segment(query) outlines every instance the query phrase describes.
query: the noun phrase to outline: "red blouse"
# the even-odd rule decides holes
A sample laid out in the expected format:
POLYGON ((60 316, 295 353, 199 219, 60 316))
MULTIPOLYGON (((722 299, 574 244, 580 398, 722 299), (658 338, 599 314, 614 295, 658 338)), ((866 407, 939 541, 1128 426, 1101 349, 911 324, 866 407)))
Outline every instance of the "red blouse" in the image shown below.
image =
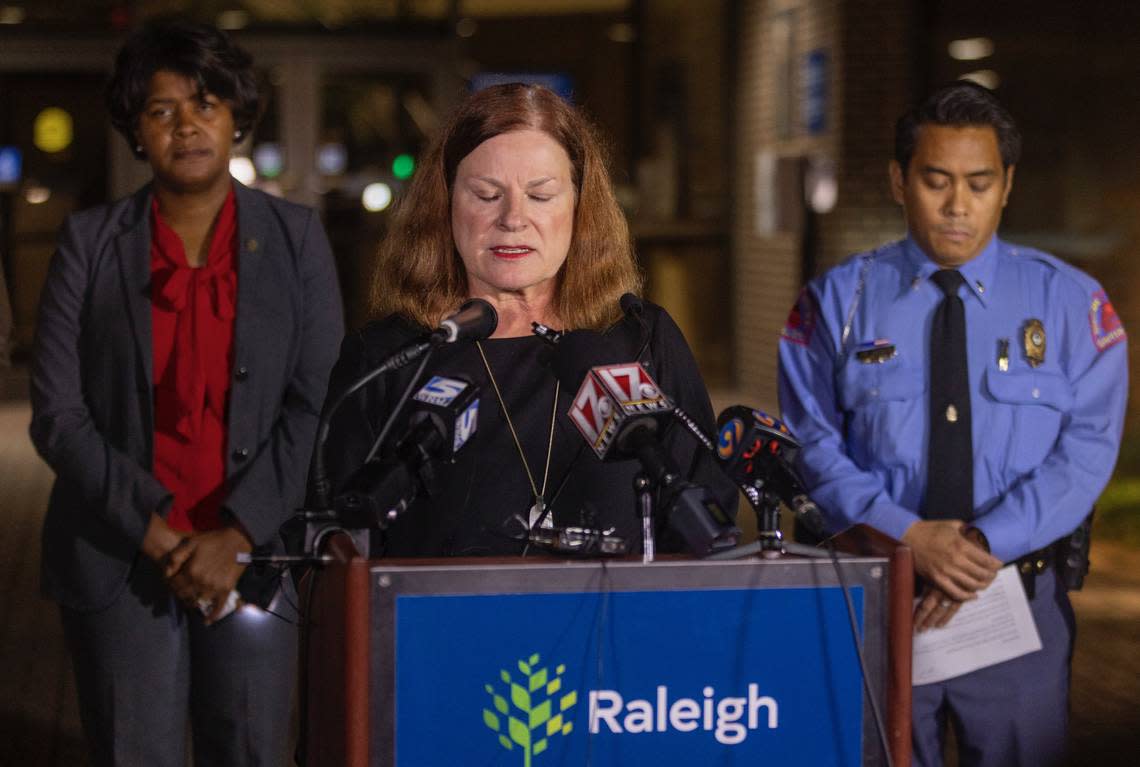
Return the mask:
POLYGON ((166 519, 170 526, 185 533, 220 528, 220 508, 225 486, 226 411, 232 361, 237 279, 236 267, 238 240, 235 197, 232 187, 217 217, 205 265, 199 268, 189 267, 181 239, 161 217, 156 199, 152 205, 151 277, 155 420, 154 471, 156 478, 173 493, 173 505, 166 519))

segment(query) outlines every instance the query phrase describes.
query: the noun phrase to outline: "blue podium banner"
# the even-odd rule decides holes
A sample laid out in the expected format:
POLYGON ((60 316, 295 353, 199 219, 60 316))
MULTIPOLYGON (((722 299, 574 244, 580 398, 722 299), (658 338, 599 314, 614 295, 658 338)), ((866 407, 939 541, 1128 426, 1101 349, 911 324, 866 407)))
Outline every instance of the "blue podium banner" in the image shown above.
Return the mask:
MULTIPOLYGON (((396 598, 395 645, 396 767, 435 765, 497 765, 517 767, 668 765, 798 765, 855 767, 861 763, 863 714, 861 679, 842 593, 837 587, 517 594, 486 596, 401 595, 396 598)), ((863 622, 863 588, 851 590, 858 620, 863 622)))

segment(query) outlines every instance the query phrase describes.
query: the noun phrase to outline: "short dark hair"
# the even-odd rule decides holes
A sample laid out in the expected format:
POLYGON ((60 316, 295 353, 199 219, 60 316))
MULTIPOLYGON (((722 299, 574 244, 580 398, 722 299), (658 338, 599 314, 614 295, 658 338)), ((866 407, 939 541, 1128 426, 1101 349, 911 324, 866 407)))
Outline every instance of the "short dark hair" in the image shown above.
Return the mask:
POLYGON ((251 57, 224 33, 212 26, 175 19, 167 19, 148 23, 129 37, 118 53, 106 93, 106 104, 112 124, 125 138, 138 157, 136 131, 139 117, 145 106, 151 79, 157 71, 167 70, 186 76, 197 83, 200 93, 209 93, 229 103, 237 131, 244 136, 252 129, 260 115, 261 100, 251 57))
POLYGON ((1018 162, 1021 149, 1021 136, 1011 115, 989 89, 969 81, 959 81, 938 88, 921 103, 904 114, 896 123, 895 140, 895 158, 905 175, 916 146, 918 129, 925 124, 931 124, 961 127, 986 125, 994 128, 1003 165, 1007 169, 1018 162))

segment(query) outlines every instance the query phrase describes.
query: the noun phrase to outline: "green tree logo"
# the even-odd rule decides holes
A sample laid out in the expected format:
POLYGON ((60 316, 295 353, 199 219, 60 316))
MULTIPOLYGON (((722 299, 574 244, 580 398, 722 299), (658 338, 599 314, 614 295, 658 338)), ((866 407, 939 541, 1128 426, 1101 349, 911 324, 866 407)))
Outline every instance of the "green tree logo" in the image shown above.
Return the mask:
POLYGON ((540 655, 536 653, 516 663, 522 676, 516 681, 507 670, 500 671, 500 679, 509 688, 509 698, 498 693, 493 685, 488 684, 484 687, 492 699, 493 709, 483 708, 483 720, 487 727, 498 734, 499 743, 507 750, 513 750, 516 745, 522 749, 524 767, 532 767, 532 758, 547 750, 550 738, 559 734, 566 736, 573 730, 572 722, 565 721, 564 714, 577 703, 577 692, 572 690, 557 697, 557 712, 554 711, 555 698, 562 690, 562 676, 567 668, 562 663, 556 667, 552 679, 547 667, 539 668, 540 655), (502 729, 506 719, 506 732, 502 729))

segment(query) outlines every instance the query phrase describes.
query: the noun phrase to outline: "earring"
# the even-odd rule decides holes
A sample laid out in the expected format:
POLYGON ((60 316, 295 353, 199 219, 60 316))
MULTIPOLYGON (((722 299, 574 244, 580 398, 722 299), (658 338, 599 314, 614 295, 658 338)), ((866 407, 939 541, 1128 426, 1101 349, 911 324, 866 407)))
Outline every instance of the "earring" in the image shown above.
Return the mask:
POLYGON ((235 130, 234 135, 234 140, 240 142, 243 136, 242 131, 238 130, 235 130))

